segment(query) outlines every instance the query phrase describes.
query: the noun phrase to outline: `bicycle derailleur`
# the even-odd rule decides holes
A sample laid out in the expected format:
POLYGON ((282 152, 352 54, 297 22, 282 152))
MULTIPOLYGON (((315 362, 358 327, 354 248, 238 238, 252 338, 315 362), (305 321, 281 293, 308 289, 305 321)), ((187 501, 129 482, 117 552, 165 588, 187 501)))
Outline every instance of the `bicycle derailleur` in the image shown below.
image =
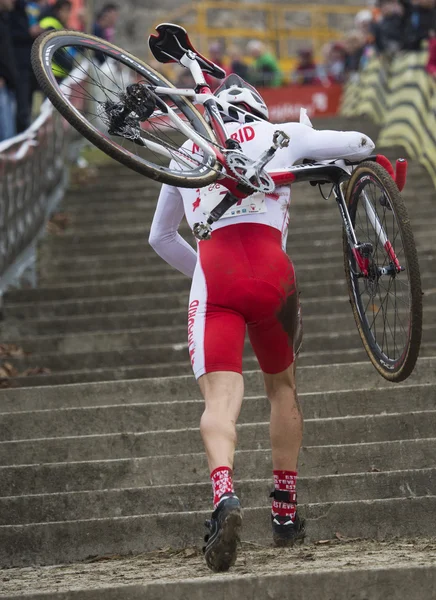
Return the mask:
POLYGON ((105 101, 104 106, 104 111, 109 121, 108 134, 118 136, 135 141, 141 137, 141 123, 147 120, 152 114, 156 107, 156 98, 146 86, 138 83, 127 86, 126 91, 120 95, 120 102, 105 101))

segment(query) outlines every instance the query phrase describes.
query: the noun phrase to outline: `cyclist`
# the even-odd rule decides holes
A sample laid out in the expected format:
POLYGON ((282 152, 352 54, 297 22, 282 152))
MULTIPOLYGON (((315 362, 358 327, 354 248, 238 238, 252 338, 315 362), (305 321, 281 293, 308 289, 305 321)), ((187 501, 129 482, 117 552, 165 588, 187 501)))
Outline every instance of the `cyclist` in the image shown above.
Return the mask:
MULTIPOLYGON (((274 483, 271 518, 274 542, 279 546, 291 545, 304 535, 304 521, 298 517, 296 488, 298 456, 302 440, 303 417, 296 393, 295 364, 302 338, 301 316, 296 279, 292 262, 285 252, 289 218, 290 186, 278 186, 272 194, 256 193, 231 208, 214 226, 211 239, 197 243, 197 252, 179 235, 178 228, 184 214, 191 228, 204 218, 202 212, 212 203, 217 204, 226 190, 217 184, 201 189, 178 188, 164 184, 161 190, 149 238, 150 244, 165 261, 192 279, 188 313, 188 346, 194 373, 205 401, 205 409, 200 421, 200 429, 207 456, 213 489, 214 511, 208 525, 210 532, 206 539, 205 556, 208 566, 215 571, 226 571, 235 561, 241 523, 241 506, 233 486, 233 464, 236 441, 236 425, 243 398, 242 356, 246 329, 263 374, 266 391, 271 407, 270 430, 274 483)), ((342 158, 357 160, 367 157, 375 146, 366 135, 354 132, 317 131, 304 124, 288 123, 275 126, 268 122, 268 109, 258 92, 234 73, 226 78, 215 94, 230 136, 239 142, 244 153, 255 160, 270 145, 274 131, 279 128, 291 137, 289 147, 278 150, 268 168, 288 167, 304 159, 322 160, 342 158), (248 112, 241 116, 232 106, 241 106, 248 112)), ((183 147, 194 154, 201 151, 188 140, 183 147)))

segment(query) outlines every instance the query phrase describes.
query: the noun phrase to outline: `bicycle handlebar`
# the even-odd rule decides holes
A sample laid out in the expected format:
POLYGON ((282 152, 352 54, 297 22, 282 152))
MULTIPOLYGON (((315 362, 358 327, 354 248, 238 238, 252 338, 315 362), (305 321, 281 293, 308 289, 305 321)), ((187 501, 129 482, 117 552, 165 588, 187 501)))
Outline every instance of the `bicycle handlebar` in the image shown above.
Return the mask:
POLYGON ((382 166, 389 174, 395 182, 400 192, 404 189, 406 183, 407 177, 407 172, 408 164, 406 159, 401 158, 396 161, 396 168, 395 172, 390 160, 386 156, 382 155, 377 155, 376 162, 382 166))

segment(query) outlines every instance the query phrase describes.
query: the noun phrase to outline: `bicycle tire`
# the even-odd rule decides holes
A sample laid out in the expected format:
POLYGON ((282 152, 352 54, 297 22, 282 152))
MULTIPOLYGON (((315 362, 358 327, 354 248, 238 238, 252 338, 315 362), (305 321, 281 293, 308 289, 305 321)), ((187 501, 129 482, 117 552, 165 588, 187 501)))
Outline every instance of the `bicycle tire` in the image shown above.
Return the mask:
MULTIPOLYGON (((147 81, 155 85, 174 88, 173 84, 147 64, 129 53, 111 43, 92 35, 74 31, 64 30, 44 33, 35 40, 32 49, 31 60, 35 75, 42 89, 54 106, 76 130, 106 154, 124 165, 154 180, 176 186, 194 188, 206 186, 217 179, 219 172, 207 157, 201 158, 202 163, 190 171, 171 170, 138 157, 104 135, 75 109, 62 92, 52 70, 52 60, 55 52, 66 47, 81 47, 95 51, 98 44, 98 52, 104 54, 130 68, 147 81)), ((207 141, 216 144, 214 135, 203 117, 191 102, 182 96, 172 98, 173 102, 190 123, 193 129, 207 141)))
MULTIPOLYGON (((383 208, 390 211, 389 218, 396 222, 399 230, 392 243, 400 237, 402 247, 401 264, 405 266, 405 273, 409 281, 408 292, 410 307, 407 311, 409 318, 407 338, 403 351, 398 358, 389 357, 380 345, 380 338, 376 340, 376 334, 372 329, 362 302, 363 294, 359 294, 359 279, 355 274, 355 262, 344 230, 343 236, 344 264, 349 296, 357 328, 365 350, 373 365, 384 378, 392 382, 401 382, 408 378, 413 371, 419 354, 422 334, 422 298, 421 281, 416 246, 405 204, 395 183, 385 169, 376 163, 368 161, 360 164, 354 171, 348 183, 346 194, 346 202, 352 223, 355 228, 359 201, 365 186, 370 184, 380 187, 389 202, 383 208)), ((386 312, 389 304, 391 283, 387 292, 386 312)), ((371 240, 360 239, 356 230, 359 243, 364 243, 371 240)), ((377 316, 383 308, 383 302, 378 310, 377 316)), ((369 238, 371 229, 367 224, 369 238)), ((397 277, 402 277, 404 273, 399 273, 397 277)), ((394 347, 395 345, 395 329, 394 331, 394 347)), ((373 233, 378 236, 374 228, 373 233)), ((372 308, 374 315, 374 304, 372 308)))

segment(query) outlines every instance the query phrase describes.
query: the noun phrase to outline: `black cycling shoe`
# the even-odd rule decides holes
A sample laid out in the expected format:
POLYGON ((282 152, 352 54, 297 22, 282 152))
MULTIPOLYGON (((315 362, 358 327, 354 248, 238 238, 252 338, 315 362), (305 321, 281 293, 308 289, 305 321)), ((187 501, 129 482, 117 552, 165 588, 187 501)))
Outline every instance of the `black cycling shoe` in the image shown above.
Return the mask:
POLYGON ((237 553, 237 548, 240 538, 240 531, 242 523, 242 509, 239 500, 236 495, 232 493, 224 496, 212 514, 210 521, 206 521, 205 525, 211 532, 204 538, 206 545, 203 549, 208 567, 215 572, 221 572, 226 571, 235 564, 237 553))
MULTIPOLYGON (((283 517, 271 514, 272 530, 274 544, 278 547, 285 547, 292 546, 298 541, 303 541, 305 534, 305 520, 300 518, 297 512, 293 521, 288 517, 283 517)), ((279 502, 283 502, 289 504, 296 503, 296 496, 291 497, 290 493, 286 491, 275 490, 269 496, 279 502)))

